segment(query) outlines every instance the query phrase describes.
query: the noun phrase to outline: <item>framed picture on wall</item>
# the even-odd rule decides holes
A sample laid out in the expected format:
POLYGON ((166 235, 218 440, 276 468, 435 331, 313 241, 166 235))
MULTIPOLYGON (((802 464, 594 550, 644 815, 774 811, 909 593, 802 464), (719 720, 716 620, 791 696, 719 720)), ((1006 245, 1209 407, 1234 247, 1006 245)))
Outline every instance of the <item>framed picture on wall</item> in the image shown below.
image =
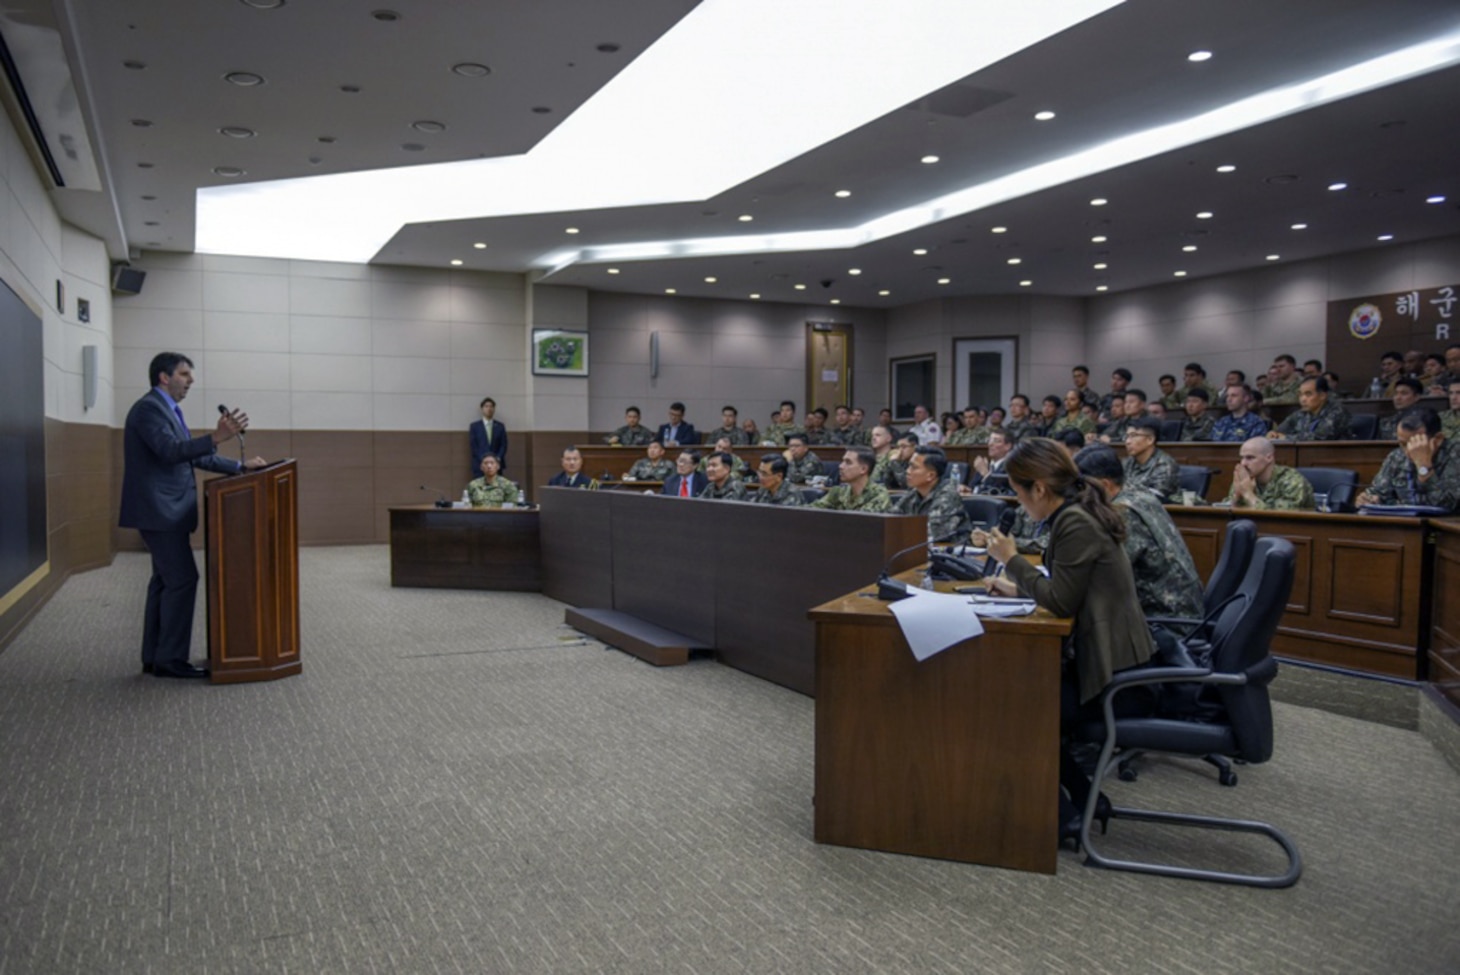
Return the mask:
POLYGON ((889 387, 891 407, 894 421, 913 421, 915 406, 924 405, 933 415, 937 415, 935 382, 936 354, 928 354, 893 358, 889 360, 889 387))
POLYGON ((581 331, 554 329, 534 329, 532 341, 533 348, 532 371, 534 375, 544 375, 585 377, 589 375, 589 337, 587 332, 581 331))

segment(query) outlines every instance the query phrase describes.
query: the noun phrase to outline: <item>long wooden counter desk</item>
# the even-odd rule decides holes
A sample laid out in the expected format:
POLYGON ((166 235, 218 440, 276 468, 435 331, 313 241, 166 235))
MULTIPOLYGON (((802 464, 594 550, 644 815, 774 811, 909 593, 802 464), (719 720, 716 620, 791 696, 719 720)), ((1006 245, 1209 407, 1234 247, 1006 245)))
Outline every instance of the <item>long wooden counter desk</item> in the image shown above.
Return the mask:
POLYGON ((891 557, 926 539, 926 518, 802 509, 614 492, 545 488, 540 491, 544 593, 577 608, 610 609, 690 638, 698 646, 713 648, 723 663, 807 694, 814 693, 815 631, 806 614, 809 608, 871 582, 891 557))
POLYGON ((1257 524, 1258 534, 1285 537, 1296 546, 1296 572, 1292 595, 1272 647, 1276 655, 1413 680, 1424 678, 1430 634, 1430 523, 1423 519, 1201 507, 1168 507, 1204 579, 1209 576, 1219 557, 1228 521, 1249 517, 1257 524))
POLYGON ((1460 519, 1441 519, 1429 522, 1434 537, 1433 568, 1430 588, 1432 625, 1430 630, 1428 678, 1438 692, 1456 706, 1460 708, 1460 519))
POLYGON ((468 508, 439 509, 430 504, 389 508, 390 526, 391 582, 394 587, 416 587, 521 591, 540 591, 539 514, 536 510, 468 508))

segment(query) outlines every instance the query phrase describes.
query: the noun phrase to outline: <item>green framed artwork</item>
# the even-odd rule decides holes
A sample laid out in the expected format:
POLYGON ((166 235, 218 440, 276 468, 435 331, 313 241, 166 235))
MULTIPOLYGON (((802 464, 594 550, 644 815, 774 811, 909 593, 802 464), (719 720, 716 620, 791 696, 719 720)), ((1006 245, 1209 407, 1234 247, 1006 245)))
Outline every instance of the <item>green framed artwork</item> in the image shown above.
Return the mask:
POLYGON ((533 329, 533 375, 580 376, 586 377, 589 373, 588 333, 583 331, 552 329, 533 329))

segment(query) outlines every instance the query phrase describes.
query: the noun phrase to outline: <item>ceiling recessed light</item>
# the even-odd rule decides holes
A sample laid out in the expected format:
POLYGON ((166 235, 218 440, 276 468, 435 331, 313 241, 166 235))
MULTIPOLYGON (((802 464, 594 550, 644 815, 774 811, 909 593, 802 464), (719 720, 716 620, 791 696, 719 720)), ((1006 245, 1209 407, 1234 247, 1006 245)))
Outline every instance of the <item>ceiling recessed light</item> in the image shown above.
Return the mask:
POLYGON ((607 268, 606 273, 613 275, 617 275, 621 273, 620 268, 607 268))
POLYGON ((925 256, 930 252, 925 248, 915 248, 912 253, 916 256, 925 256))
POLYGON ((759 300, 761 297, 761 293, 751 293, 748 298, 755 300, 759 300))
POLYGON ((1265 259, 1268 261, 1275 261, 1280 259, 1280 255, 1276 254, 1268 254, 1265 259))
POLYGON ((580 233, 580 229, 576 227, 569 227, 565 229, 565 233, 570 234, 576 234, 580 233))
POLYGON ((1095 206, 1105 206, 1109 201, 1105 198, 1097 197, 1090 200, 1090 205, 1095 206))
POLYGON ((878 295, 883 297, 890 296, 891 293, 890 290, 884 289, 878 291, 878 295))
POLYGON ((841 299, 832 298, 829 303, 833 305, 838 305, 841 303, 841 299))
POLYGON ((461 76, 474 78, 485 77, 491 73, 490 68, 484 64, 469 62, 462 62, 452 66, 451 71, 461 76))
POLYGON ((1032 286, 1033 283, 1032 280, 1027 279, 1019 281, 1019 286, 1023 287, 1027 287, 1032 286))
POLYGON ((739 222, 750 222, 754 220, 753 215, 747 214, 742 214, 737 218, 739 222))
POLYGON ((1022 259, 1017 257, 1012 257, 1007 259, 1006 263, 1010 265, 1018 265, 1022 263, 1022 259))
POLYGON ((852 195, 850 190, 844 189, 835 191, 834 195, 838 198, 847 198, 852 195))
POLYGON ((856 275, 860 275, 862 272, 860 268, 849 268, 847 273, 854 276, 856 275))
POLYGON ((411 123, 411 127, 416 130, 421 132, 433 134, 445 131, 447 127, 444 123, 432 120, 418 120, 411 123))
POLYGON ((1236 168, 1235 165, 1229 164, 1223 164, 1216 167, 1216 172, 1224 174, 1234 172, 1236 168))
POLYGON ((459 259, 452 259, 449 263, 453 266, 460 266, 464 264, 463 260, 459 259))
POLYGON ((707 276, 703 279, 705 283, 711 283, 709 284, 717 283, 718 278, 714 276, 707 276))
POLYGON ((231 178, 239 177, 245 174, 245 170, 241 168, 233 166, 219 166, 212 169, 213 173, 219 176, 231 178))
POLYGON ((476 249, 485 249, 488 245, 484 242, 475 242, 472 246, 476 249))
POLYGON ((1108 240, 1107 236, 1101 235, 1097 235, 1090 238, 1092 243, 1103 243, 1108 240))
POLYGON ((218 130, 219 133, 231 138, 242 139, 252 138, 256 135, 255 131, 249 128, 241 126, 224 126, 218 130))
POLYGON ((924 164, 934 164, 939 162, 939 156, 930 154, 921 157, 920 162, 924 164))
POLYGON ((1188 253, 1197 251, 1198 249, 1197 245, 1188 244, 1181 247, 1182 251, 1188 253))
POLYGON ((1213 213, 1210 211, 1201 211, 1195 215, 1197 219, 1205 220, 1213 218, 1213 213))
POLYGON ((1393 240, 1394 236, 1393 234, 1380 234, 1376 239, 1381 242, 1393 240))
POLYGON ((937 283, 940 285, 947 285, 951 283, 951 279, 945 277, 937 279, 937 283))
POLYGON ((1100 285, 1095 288, 1095 292, 1104 292, 1108 290, 1108 285, 1100 285))
POLYGON ((999 234, 1006 233, 1008 228, 1004 226, 996 226, 991 228, 991 233, 999 234))
POLYGON ((260 10, 275 9, 281 7, 285 4, 285 0, 240 0, 246 5, 260 10))
POLYGON ((1187 272, 1184 270, 1178 270, 1174 272, 1174 277, 1183 277, 1187 275, 1187 272))
POLYGON ((1057 115, 1052 111, 1045 110, 1035 113, 1034 118, 1039 121, 1045 121, 1054 119, 1057 115))
POLYGON ((1209 60, 1213 56, 1211 51, 1204 50, 1192 51, 1188 56, 1188 61, 1199 63, 1209 60))
POLYGON ((1446 202, 1446 197, 1443 195, 1433 195, 1426 198, 1425 202, 1428 204, 1440 204, 1446 202))
POLYGON ((1291 225, 1290 229, 1295 230, 1302 230, 1307 229, 1308 225, 1305 223, 1295 223, 1291 225))
POLYGON ((1340 191, 1346 189, 1349 185, 1345 182, 1334 182, 1336 183, 1329 184, 1327 188, 1330 191, 1340 191))
POLYGON ((666 288, 664 293, 672 295, 677 293, 677 289, 673 288, 666 288))
POLYGON ((252 87, 264 84, 265 80, 262 76, 251 72, 235 71, 227 73, 223 76, 226 81, 239 87, 252 87))
POLYGON ((806 290, 806 285, 803 283, 798 283, 793 286, 795 290, 806 290))

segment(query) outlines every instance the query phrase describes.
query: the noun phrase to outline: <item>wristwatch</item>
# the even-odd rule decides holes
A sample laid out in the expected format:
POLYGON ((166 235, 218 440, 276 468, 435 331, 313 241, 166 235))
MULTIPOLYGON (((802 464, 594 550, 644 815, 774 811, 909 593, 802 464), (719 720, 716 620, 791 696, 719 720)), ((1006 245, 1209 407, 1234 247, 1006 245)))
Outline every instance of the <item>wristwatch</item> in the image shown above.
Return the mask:
POLYGON ((1417 467, 1417 473, 1420 478, 1428 477, 1431 472, 1430 468, 1426 466, 1421 465, 1417 467))

